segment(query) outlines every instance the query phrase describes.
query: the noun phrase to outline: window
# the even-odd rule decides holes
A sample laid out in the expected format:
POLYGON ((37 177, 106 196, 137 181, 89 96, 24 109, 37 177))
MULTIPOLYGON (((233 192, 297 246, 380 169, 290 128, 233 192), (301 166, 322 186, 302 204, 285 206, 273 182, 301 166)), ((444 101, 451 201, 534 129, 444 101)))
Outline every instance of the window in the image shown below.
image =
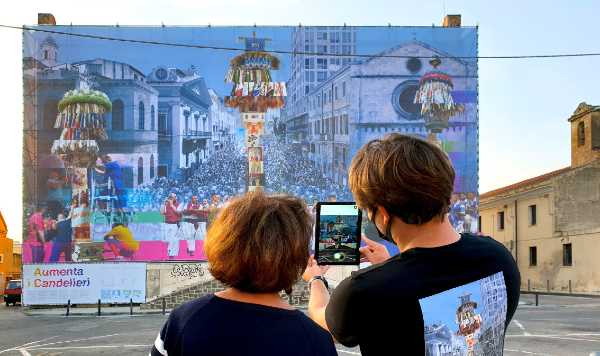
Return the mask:
POLYGON ((144 175, 143 158, 141 157, 139 157, 138 161, 137 184, 140 185, 143 183, 144 179, 144 175))
POLYGON ((591 133, 592 149, 596 150, 600 150, 600 117, 597 116, 592 118, 591 125, 591 133))
POLYGON ((112 130, 118 131, 123 130, 124 130, 124 105, 122 101, 123 100, 118 99, 112 102, 112 130))
POLYGON ((343 82, 342 85, 342 97, 345 97, 346 95, 346 82, 343 82))
POLYGON ((584 122, 580 122, 578 123, 577 136, 578 146, 584 146, 585 144, 585 124, 584 122))
POLYGON ((155 117, 155 109, 153 105, 151 107, 151 129, 153 132, 156 128, 155 117))
POLYGON ((144 104, 141 100, 139 103, 139 116, 138 129, 140 130, 144 130, 145 122, 145 113, 144 104))
POLYGON ((49 56, 48 54, 48 50, 44 50, 44 52, 43 56, 44 60, 47 60, 49 56))
POLYGON ((537 209, 536 205, 530 205, 529 208, 529 224, 532 225, 536 225, 537 223, 537 209))
POLYGON ((308 94, 310 90, 310 86, 308 85, 306 85, 305 88, 305 94, 308 94))
POLYGON ((352 50, 352 46, 348 45, 343 45, 342 48, 342 54, 351 54, 352 50))
POLYGON ((327 32, 317 32, 317 40, 327 40, 327 32))
POLYGON ((349 32, 343 32, 342 34, 342 38, 343 42, 351 42, 351 33, 349 32))
POLYGON ((154 155, 152 154, 150 158, 150 168, 149 166, 150 172, 150 179, 153 179, 155 175, 154 159, 154 155))
POLYGON ((350 64, 350 58, 343 58, 342 61, 342 65, 344 65, 345 66, 350 64))
POLYGON ((327 59, 325 58, 318 58, 317 61, 317 69, 327 69, 327 59))
POLYGON ((505 212, 503 211, 497 213, 498 220, 497 225, 498 230, 504 230, 505 226, 505 219, 504 221, 505 216, 505 212))
POLYGON ((166 135, 167 133, 167 114, 168 113, 159 111, 158 118, 158 129, 159 135, 166 135))
POLYGON ((305 74, 305 81, 310 83, 314 82, 315 78, 315 72, 313 71, 306 71, 305 74))
POLYGON ((338 88, 336 85, 334 89, 334 94, 335 100, 338 100, 338 88))
POLYGON ((322 82, 326 80, 327 78, 327 72, 325 71, 318 71, 317 74, 317 82, 322 82))
POLYGON ((414 74, 420 71, 422 67, 422 63, 420 59, 415 57, 411 57, 413 58, 408 59, 406 63, 406 67, 409 72, 413 74, 414 74))
POLYGON ((480 214, 478 217, 478 232, 481 233, 482 229, 482 217, 480 214))
POLYGON ((332 32, 330 35, 330 42, 333 43, 339 43, 340 41, 340 33, 338 32, 332 32))
POLYGON ((4 263, 4 255, 2 254, 0 254, 0 264, 4 263))
POLYGON ((317 45, 317 53, 322 54, 326 54, 327 52, 327 46, 325 45, 317 45))
POLYGON ((570 243, 563 245, 563 266, 572 266, 572 244, 570 243))
POLYGON ((305 69, 314 69, 315 61, 315 59, 313 58, 306 58, 305 61, 305 69))
POLYGON ((536 246, 533 246, 529 247, 529 266, 537 266, 537 248, 536 246))

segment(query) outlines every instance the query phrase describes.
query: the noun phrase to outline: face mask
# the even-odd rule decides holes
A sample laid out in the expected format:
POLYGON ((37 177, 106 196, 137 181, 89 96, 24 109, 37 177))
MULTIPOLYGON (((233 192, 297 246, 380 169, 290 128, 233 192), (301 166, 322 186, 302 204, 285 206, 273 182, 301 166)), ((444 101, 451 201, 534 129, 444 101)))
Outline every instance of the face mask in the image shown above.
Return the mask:
POLYGON ((395 243, 392 238, 391 233, 391 219, 388 223, 386 227, 386 231, 384 235, 377 226, 375 222, 375 218, 376 212, 378 210, 373 210, 370 221, 374 226, 380 238, 386 241, 393 243, 395 243))

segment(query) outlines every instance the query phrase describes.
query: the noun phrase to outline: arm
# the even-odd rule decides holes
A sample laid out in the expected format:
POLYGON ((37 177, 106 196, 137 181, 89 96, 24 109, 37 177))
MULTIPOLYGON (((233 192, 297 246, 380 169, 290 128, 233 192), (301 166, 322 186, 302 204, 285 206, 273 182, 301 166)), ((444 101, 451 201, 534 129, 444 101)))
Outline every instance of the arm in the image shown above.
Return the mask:
MULTIPOLYGON (((308 316, 323 328, 329 331, 325 317, 325 311, 329 301, 330 295, 323 281, 317 279, 310 282, 310 295, 308 309, 308 316)), ((313 276, 323 276, 328 269, 328 266, 321 267, 317 263, 311 255, 307 268, 303 275, 303 279, 308 282, 313 276)))

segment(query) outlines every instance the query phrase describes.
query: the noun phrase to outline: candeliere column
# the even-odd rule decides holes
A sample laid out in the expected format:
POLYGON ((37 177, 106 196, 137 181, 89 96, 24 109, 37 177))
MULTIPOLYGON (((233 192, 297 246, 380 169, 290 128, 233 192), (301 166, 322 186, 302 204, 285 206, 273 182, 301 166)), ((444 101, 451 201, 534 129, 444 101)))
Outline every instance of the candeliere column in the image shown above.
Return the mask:
POLYGON ((105 128, 104 114, 111 111, 112 105, 106 94, 95 90, 77 89, 66 92, 58 105, 58 113, 54 127, 63 129, 59 138, 54 141, 51 150, 52 154, 58 155, 63 162, 71 183, 72 190, 71 217, 75 240, 84 241, 90 241, 89 223, 90 219, 88 176, 88 169, 95 165, 99 151, 97 140, 103 140, 107 139, 105 128))
POLYGON ((414 104, 421 104, 421 114, 424 118, 426 127, 429 132, 428 141, 441 146, 441 142, 437 135, 449 126, 449 118, 465 109, 462 104, 455 104, 452 94, 453 87, 452 78, 447 74, 436 69, 442 62, 439 57, 435 57, 429 62, 434 70, 425 73, 420 80, 419 87, 415 95, 414 104))
POLYGON ((254 32, 252 37, 240 37, 245 43, 245 52, 233 58, 230 62, 230 68, 226 76, 225 81, 233 84, 231 95, 225 97, 224 101, 227 106, 236 108, 240 111, 243 124, 245 128, 245 143, 248 161, 247 191, 263 189, 265 185, 264 172, 263 146, 261 140, 265 126, 265 114, 268 109, 281 108, 284 104, 284 98, 287 94, 285 82, 275 82, 271 76, 271 70, 279 69, 279 59, 265 51, 265 44, 270 39, 258 38, 254 32))

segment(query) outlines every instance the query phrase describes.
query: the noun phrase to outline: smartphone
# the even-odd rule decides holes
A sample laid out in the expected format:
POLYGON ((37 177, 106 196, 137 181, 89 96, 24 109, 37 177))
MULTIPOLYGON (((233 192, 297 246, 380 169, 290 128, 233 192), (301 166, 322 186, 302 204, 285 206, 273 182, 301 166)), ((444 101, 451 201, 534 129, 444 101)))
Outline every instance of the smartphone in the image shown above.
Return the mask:
POLYGON ((358 265, 360 262, 360 254, 359 250, 360 244, 362 212, 354 202, 319 202, 316 207, 315 226, 315 243, 314 241, 315 259, 319 265, 358 265))

